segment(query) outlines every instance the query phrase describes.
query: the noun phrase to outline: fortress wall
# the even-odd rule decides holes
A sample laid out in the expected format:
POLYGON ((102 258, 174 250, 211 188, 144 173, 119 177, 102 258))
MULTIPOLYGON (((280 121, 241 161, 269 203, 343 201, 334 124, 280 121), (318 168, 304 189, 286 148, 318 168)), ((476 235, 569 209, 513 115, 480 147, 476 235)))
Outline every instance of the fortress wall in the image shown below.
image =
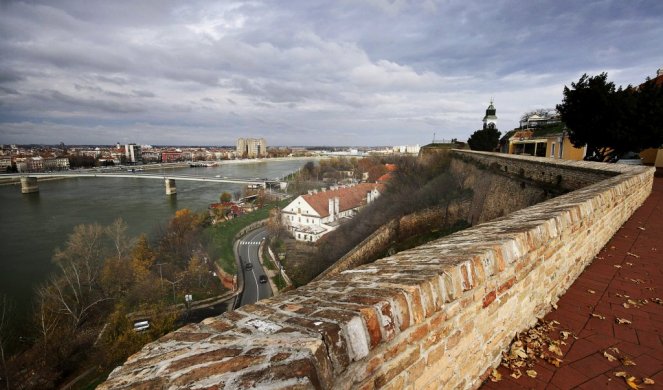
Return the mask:
POLYGON ((568 185, 576 190, 505 216, 363 266, 321 279, 301 288, 180 329, 146 346, 113 372, 99 389, 136 388, 190 388, 211 389, 264 387, 277 388, 371 389, 376 388, 398 389, 477 388, 491 367, 499 363, 501 351, 507 347, 515 333, 525 329, 546 313, 601 248, 651 192, 654 168, 582 162, 569 162, 464 151, 457 151, 459 158, 487 165, 497 163, 530 178, 537 174, 555 184, 568 185))

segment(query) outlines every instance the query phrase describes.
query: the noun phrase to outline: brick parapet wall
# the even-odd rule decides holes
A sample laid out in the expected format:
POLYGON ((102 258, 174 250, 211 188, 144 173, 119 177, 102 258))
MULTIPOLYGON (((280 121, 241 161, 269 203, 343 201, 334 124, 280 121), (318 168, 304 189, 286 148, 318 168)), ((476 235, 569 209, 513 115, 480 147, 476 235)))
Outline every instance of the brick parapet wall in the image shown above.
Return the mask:
MULTIPOLYGON (((498 364, 501 353, 516 332, 523 330, 545 314, 607 241, 650 193, 654 170, 649 168, 586 163, 557 162, 543 165, 532 159, 507 157, 509 166, 530 166, 564 172, 579 182, 587 175, 601 176, 603 180, 550 200, 387 258, 319 280, 296 290, 180 329, 145 347, 112 373, 100 388, 244 388, 266 386, 273 388, 295 388, 374 389, 476 388, 489 368, 498 364)), ((471 152, 457 152, 468 158, 477 158, 484 162, 505 161, 503 156, 471 152)))
POLYGON ((462 150, 453 150, 455 157, 465 159, 481 165, 485 168, 495 169, 513 176, 518 176, 535 182, 557 187, 567 190, 575 190, 630 170, 630 166, 613 164, 610 168, 596 169, 596 163, 584 161, 569 161, 535 157, 462 150))

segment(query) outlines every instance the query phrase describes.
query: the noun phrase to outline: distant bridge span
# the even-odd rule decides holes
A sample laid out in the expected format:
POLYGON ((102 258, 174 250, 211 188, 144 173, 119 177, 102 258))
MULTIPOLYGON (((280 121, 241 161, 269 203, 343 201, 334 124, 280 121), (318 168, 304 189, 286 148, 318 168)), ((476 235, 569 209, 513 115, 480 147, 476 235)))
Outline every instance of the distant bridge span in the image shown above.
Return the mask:
POLYGON ((242 178, 220 177, 213 177, 178 174, 151 173, 131 172, 104 172, 84 171, 80 172, 64 171, 63 172, 41 173, 27 173, 5 174, 0 175, 0 178, 20 178, 22 192, 27 193, 38 192, 38 178, 43 177, 72 177, 127 178, 153 179, 164 180, 166 188, 166 194, 170 195, 176 193, 175 180, 243 184, 265 188, 268 186, 282 186, 284 183, 278 180, 242 178))

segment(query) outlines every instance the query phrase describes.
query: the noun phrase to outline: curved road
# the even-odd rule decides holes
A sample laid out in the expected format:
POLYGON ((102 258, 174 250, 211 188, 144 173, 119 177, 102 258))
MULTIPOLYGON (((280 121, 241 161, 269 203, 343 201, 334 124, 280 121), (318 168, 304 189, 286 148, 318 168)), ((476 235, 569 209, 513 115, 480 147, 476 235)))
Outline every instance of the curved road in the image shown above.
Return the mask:
POLYGON ((261 299, 267 298, 272 296, 272 291, 269 283, 260 283, 259 280, 260 275, 266 275, 259 260, 259 255, 258 250, 261 242, 267 235, 265 228, 260 228, 250 232, 240 239, 237 246, 237 252, 241 260, 244 283, 244 290, 242 294, 239 306, 254 303, 261 299), (246 269, 247 262, 253 265, 252 269, 246 269))

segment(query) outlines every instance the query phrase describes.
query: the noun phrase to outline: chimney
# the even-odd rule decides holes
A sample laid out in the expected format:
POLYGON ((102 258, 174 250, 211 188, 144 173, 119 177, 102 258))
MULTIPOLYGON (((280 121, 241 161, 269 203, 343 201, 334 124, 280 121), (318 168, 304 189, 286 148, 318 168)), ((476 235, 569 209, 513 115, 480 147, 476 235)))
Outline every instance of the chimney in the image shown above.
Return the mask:
POLYGON ((659 68, 657 71, 657 77, 660 76, 662 76, 663 74, 663 68, 659 68))
POLYGON ((369 204, 373 201, 371 200, 373 200, 371 195, 372 195, 371 191, 369 191, 371 190, 367 191, 366 196, 366 203, 369 204))
POLYGON ((313 194, 317 194, 318 192, 318 190, 316 189, 314 189, 312 190, 313 194))
POLYGON ((311 190, 306 191, 308 192, 308 195, 312 195, 313 193, 313 191, 311 190))
POLYGON ((338 215, 340 212, 340 198, 335 196, 334 201, 335 215, 338 215))
POLYGON ((334 200, 333 198, 329 198, 328 201, 328 209, 330 218, 330 222, 333 222, 335 218, 335 205, 334 200))

